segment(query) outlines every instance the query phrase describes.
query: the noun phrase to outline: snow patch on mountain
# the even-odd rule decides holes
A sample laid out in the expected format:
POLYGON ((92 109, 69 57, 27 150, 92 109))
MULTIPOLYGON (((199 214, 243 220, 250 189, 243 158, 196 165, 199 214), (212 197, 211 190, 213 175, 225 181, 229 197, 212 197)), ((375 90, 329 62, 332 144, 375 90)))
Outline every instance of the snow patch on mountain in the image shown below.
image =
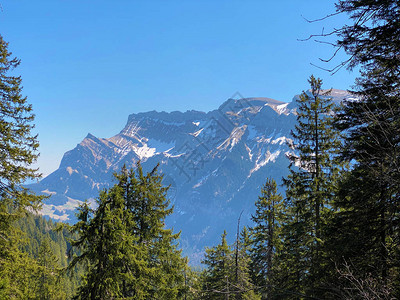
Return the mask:
POLYGON ((191 135, 195 137, 196 137, 205 129, 203 128, 202 128, 198 130, 193 133, 188 133, 191 135))
POLYGON ((72 169, 69 165, 66 169, 70 176, 71 175, 74 173, 78 173, 78 171, 74 169, 72 169))
POLYGON ((234 128, 229 137, 221 144, 217 147, 218 150, 222 150, 220 149, 226 150, 230 145, 229 151, 232 151, 232 148, 240 141, 246 130, 247 126, 248 125, 242 125, 244 126, 234 128))
POLYGON ((139 158, 141 160, 149 158, 155 155, 156 151, 156 148, 149 148, 147 144, 143 144, 143 146, 132 145, 132 147, 134 151, 139 158))
POLYGON ((264 166, 269 162, 275 162, 277 158, 281 152, 281 150, 278 150, 272 153, 268 150, 265 154, 264 156, 260 156, 257 160, 255 164, 254 168, 251 169, 249 174, 247 177, 247 178, 251 177, 252 174, 257 171, 264 166))
POLYGON ((132 122, 128 124, 121 133, 126 136, 135 138, 140 139, 138 132, 140 131, 141 127, 139 126, 140 122, 132 122))
POLYGON ((210 173, 206 175, 201 178, 193 187, 194 189, 199 187, 204 184, 207 179, 208 179, 211 174, 210 173))
POLYGON ((53 195, 58 194, 56 192, 48 190, 47 188, 46 190, 42 190, 41 192, 48 195, 53 195))
POLYGON ((180 126, 185 125, 185 122, 178 122, 168 121, 160 119, 151 119, 154 121, 158 123, 160 123, 164 125, 171 126, 178 126, 176 127, 180 126))
POLYGON ((286 144, 287 140, 287 138, 283 136, 281 137, 280 137, 271 141, 271 144, 280 144, 278 145, 286 144))
POLYGON ((276 108, 277 112, 280 114, 285 113, 287 111, 287 107, 289 103, 284 103, 286 104, 277 105, 276 108))
MULTIPOLYGON (((68 201, 65 204, 61 205, 46 204, 42 204, 42 208, 40 212, 39 213, 50 217, 53 219, 60 221, 67 221, 70 219, 69 215, 80 205, 84 202, 82 201, 68 197, 67 196, 68 201)), ((93 205, 95 200, 91 200, 91 205, 93 205)))
POLYGON ((250 161, 252 161, 252 159, 253 155, 251 150, 246 143, 245 146, 247 152, 249 156, 250 161))

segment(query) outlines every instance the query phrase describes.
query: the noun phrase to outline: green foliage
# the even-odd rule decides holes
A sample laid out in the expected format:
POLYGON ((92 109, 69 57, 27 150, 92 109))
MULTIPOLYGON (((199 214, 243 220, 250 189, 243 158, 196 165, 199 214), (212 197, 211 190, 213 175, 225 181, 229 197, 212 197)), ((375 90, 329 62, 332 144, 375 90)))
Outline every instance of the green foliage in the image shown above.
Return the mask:
POLYGON ((236 243, 238 254, 237 259, 234 251, 227 243, 226 238, 227 232, 225 230, 221 237, 221 243, 215 247, 206 249, 205 259, 201 262, 206 265, 207 269, 202 274, 202 280, 203 286, 201 295, 201 299, 228 299, 230 296, 236 299, 260 299, 256 286, 252 283, 249 272, 250 262, 250 258, 248 254, 248 244, 243 242, 247 240, 247 230, 244 230, 242 235, 243 241, 236 243))
POLYGON ((337 46, 343 48, 349 56, 349 67, 353 68, 359 65, 365 73, 375 72, 375 70, 380 69, 379 73, 384 74, 394 82, 399 84, 397 76, 400 70, 400 58, 398 54, 400 51, 400 47, 397 37, 400 36, 400 26, 398 21, 400 18, 400 3, 396 0, 378 0, 372 1, 350 0, 339 0, 336 5, 337 12, 348 14, 354 24, 348 24, 336 30, 338 37, 337 46))
POLYGON ((10 74, 20 64, 20 60, 12 57, 12 53, 8 51, 8 44, 0 34, 0 154, 0 226, 0 246, 4 246, 3 241, 7 239, 7 232, 10 225, 21 213, 25 213, 25 209, 29 207, 36 208, 43 197, 33 195, 20 186, 28 179, 35 179, 40 177, 36 169, 31 168, 30 165, 35 162, 38 156, 37 149, 39 145, 36 136, 32 136, 31 131, 34 126, 32 123, 34 119, 31 105, 27 103, 27 98, 22 96, 22 80, 20 76, 14 76, 10 74))
POLYGON ((264 290, 262 286, 258 285, 256 281, 254 280, 252 275, 254 271, 252 268, 251 245, 250 231, 244 226, 240 234, 240 239, 236 241, 236 246, 238 251, 238 255, 237 262, 235 262, 235 279, 233 283, 235 287, 236 295, 235 299, 240 299, 253 300, 262 299, 260 294, 264 290))
MULTIPOLYGON (((360 101, 346 102, 343 110, 337 117, 336 123, 338 128, 347 132, 342 155, 343 159, 354 162, 352 169, 341 181, 336 206, 338 210, 331 225, 331 240, 328 245, 332 250, 331 256, 337 263, 340 272, 350 266, 352 276, 359 282, 379 282, 382 290, 390 290, 389 297, 400 298, 400 292, 400 241, 398 233, 399 207, 400 157, 400 62, 398 37, 400 33, 400 5, 398 1, 362 1, 348 0, 338 2, 337 11, 348 13, 355 23, 341 29, 338 44, 351 56, 350 67, 361 66, 361 76, 357 81, 355 94, 359 97, 360 101)), ((339 277, 335 280, 346 290, 354 281, 341 282, 339 277)))
POLYGON ((79 238, 71 242, 72 246, 80 251, 74 258, 69 268, 73 267, 78 264, 84 264, 86 269, 83 283, 78 292, 77 299, 111 299, 115 297, 141 299, 177 299, 185 294, 185 278, 186 260, 181 257, 181 253, 177 248, 177 240, 180 234, 173 234, 171 229, 165 229, 164 220, 172 211, 166 198, 167 189, 161 185, 162 177, 157 174, 157 168, 145 175, 139 163, 136 171, 124 168, 120 174, 116 174, 118 183, 108 190, 101 192, 97 201, 98 207, 92 210, 87 203, 81 206, 78 216, 79 220, 70 230, 79 234, 79 238))
POLYGON ((66 299, 66 293, 63 287, 64 279, 61 272, 61 267, 55 254, 50 246, 50 238, 46 238, 41 242, 38 255, 37 262, 39 266, 38 271, 36 277, 39 282, 38 287, 37 298, 45 300, 58 299, 66 299))
MULTIPOLYGON (((2 263, 0 299, 66 299, 68 293, 67 284, 64 277, 61 272, 61 268, 56 257, 53 253, 53 249, 50 246, 50 238, 45 238, 42 242, 35 258, 27 252, 20 249, 26 249, 29 244, 29 239, 24 239, 23 233, 17 228, 13 230, 12 239, 9 240, 9 246, 2 254, 2 263)), ((18 222, 22 223, 23 219, 18 222)))
POLYGON ((30 167, 31 164, 36 161, 38 155, 36 151, 39 145, 37 141, 37 137, 30 134, 34 126, 32 123, 34 119, 32 112, 32 106, 26 102, 27 98, 21 95, 22 89, 22 80, 20 76, 12 76, 10 73, 20 64, 20 60, 12 57, 12 53, 8 51, 8 45, 0 34, 0 148, 1 152, 0 167, 0 193, 4 196, 5 194, 24 197, 14 199, 15 204, 26 205, 27 201, 33 199, 24 194, 20 195, 20 189, 19 185, 28 179, 35 179, 39 177, 37 170, 30 167))
POLYGON ((262 287, 261 289, 268 299, 274 285, 279 284, 275 281, 278 263, 275 255, 282 249, 281 232, 281 228, 283 220, 284 209, 283 202, 283 197, 277 193, 277 189, 276 182, 269 178, 261 190, 261 194, 255 204, 256 208, 256 212, 252 217, 252 221, 254 222, 254 226, 250 228, 251 238, 248 242, 252 260, 251 267, 254 275, 254 280, 258 286, 262 287))
MULTIPOLYGON (((19 257, 25 257, 36 266, 34 276, 39 293, 37 299, 70 299, 74 293, 79 283, 79 277, 82 272, 81 268, 75 268, 71 277, 67 277, 62 270, 68 265, 67 254, 69 243, 67 240, 72 237, 67 229, 58 229, 58 224, 51 220, 47 220, 39 215, 29 213, 24 217, 19 219, 13 223, 13 235, 16 239, 13 243, 17 249, 13 250, 13 253, 19 252, 19 257)), ((24 282, 19 283, 16 281, 14 285, 20 284, 24 286, 24 282)), ((30 297, 35 297, 33 291, 30 297)))
POLYGON ((333 127, 332 120, 333 104, 329 98, 323 97, 321 87, 322 81, 311 76, 309 82, 311 87, 310 94, 303 92, 298 101, 297 117, 298 123, 292 133, 295 143, 294 147, 295 153, 291 155, 290 175, 283 180, 286 187, 287 207, 285 224, 283 231, 284 250, 282 256, 287 265, 284 269, 288 271, 283 282, 286 289, 312 296, 323 281, 324 269, 327 259, 324 244, 326 237, 326 225, 332 213, 332 207, 336 185, 340 168, 337 159, 340 142, 339 132, 333 127))
POLYGON ((25 214, 28 208, 33 209, 38 207, 43 197, 34 195, 21 186, 26 180, 40 177, 36 170, 29 166, 35 162, 38 156, 37 151, 38 146, 37 137, 31 134, 34 117, 31 106, 22 95, 21 77, 10 74, 21 63, 18 59, 12 57, 12 53, 8 51, 8 45, 0 34, 0 158, 0 296, 5 299, 33 299, 36 294, 37 286, 36 275, 39 267, 36 262, 25 253, 21 252, 18 247, 22 244, 19 232, 12 227, 14 221, 25 214))
POLYGON ((73 227, 73 230, 79 234, 79 239, 72 242, 72 247, 77 247, 82 250, 81 254, 73 259, 70 268, 75 266, 78 262, 87 262, 87 269, 84 279, 84 283, 79 289, 79 297, 83 299, 102 299, 106 296, 110 298, 121 296, 122 292, 122 287, 121 283, 124 277, 130 274, 123 274, 127 263, 131 261, 131 257, 136 249, 133 248, 134 242, 133 237, 127 233, 126 225, 130 222, 125 211, 124 200, 121 194, 121 188, 117 186, 108 191, 101 192, 98 202, 98 206, 93 217, 89 217, 92 211, 86 202, 80 209, 79 220, 73 227))
POLYGON ((136 278, 144 277, 149 279, 147 290, 149 291, 151 297, 167 299, 172 299, 178 295, 182 294, 182 283, 184 282, 183 271, 186 263, 182 259, 180 253, 177 249, 177 240, 180 234, 173 234, 172 230, 165 228, 165 218, 173 212, 173 208, 169 206, 169 202, 166 198, 168 187, 162 187, 162 176, 157 174, 157 167, 145 175, 139 163, 136 171, 123 169, 121 174, 116 176, 119 181, 118 185, 123 189, 126 202, 126 206, 132 216, 133 222, 130 231, 137 239, 137 245, 146 245, 145 258, 148 270, 138 271, 136 278))
POLYGON ((20 251, 17 246, 19 242, 18 236, 14 231, 14 235, 9 234, 6 247, 2 247, 1 258, 0 287, 0 299, 34 299, 38 291, 38 283, 37 276, 39 267, 36 261, 28 256, 27 254, 20 251))
POLYGON ((234 282, 233 281, 232 264, 232 251, 228 245, 226 239, 227 232, 225 230, 221 237, 221 243, 215 247, 211 248, 207 248, 204 260, 201 262, 208 267, 203 275, 204 288, 203 286, 205 296, 204 299, 225 299, 225 293, 229 293, 230 283, 234 282))

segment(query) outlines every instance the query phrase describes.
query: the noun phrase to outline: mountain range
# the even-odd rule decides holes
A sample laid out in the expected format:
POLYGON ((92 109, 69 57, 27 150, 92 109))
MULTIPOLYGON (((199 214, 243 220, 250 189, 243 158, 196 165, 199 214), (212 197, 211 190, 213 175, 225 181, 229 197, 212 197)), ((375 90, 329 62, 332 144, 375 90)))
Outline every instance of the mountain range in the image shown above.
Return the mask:
MULTIPOLYGON (((168 196, 174 206, 174 212, 167 220, 167 227, 173 227, 175 232, 181 231, 180 245, 194 263, 198 263, 205 246, 212 246, 219 242, 220 236, 225 228, 232 242, 236 234, 238 219, 241 214, 240 225, 251 225, 251 215, 254 211, 254 203, 259 195, 261 187, 269 177, 274 178, 280 185, 282 177, 287 176, 289 162, 287 155, 291 150, 288 145, 291 140, 291 131, 296 123, 296 95, 290 103, 267 98, 244 98, 237 92, 218 108, 209 112, 192 111, 180 112, 159 112, 153 111, 129 115, 126 125, 118 134, 109 138, 100 138, 89 134, 73 149, 65 153, 58 169, 39 182, 29 186, 34 192, 51 195, 44 203, 41 213, 53 219, 72 223, 76 221, 76 208, 85 198, 93 202, 100 190, 110 187, 114 182, 112 173, 120 171, 122 166, 135 167, 140 160, 144 170, 150 171, 159 163, 159 172, 164 175, 163 183, 170 186, 168 196)), ((346 91, 332 90, 329 97, 338 102, 351 97, 346 91)))

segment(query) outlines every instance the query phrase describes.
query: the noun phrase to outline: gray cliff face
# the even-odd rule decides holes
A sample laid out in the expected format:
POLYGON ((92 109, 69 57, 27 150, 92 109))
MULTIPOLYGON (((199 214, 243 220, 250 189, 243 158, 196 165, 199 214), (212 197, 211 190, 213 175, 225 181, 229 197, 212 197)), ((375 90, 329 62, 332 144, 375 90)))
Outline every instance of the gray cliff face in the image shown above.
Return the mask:
MULTIPOLYGON (((34 191, 53 195, 45 203, 42 213, 52 218, 72 222, 76 220, 74 213, 77 205, 83 200, 96 198, 99 191, 113 184, 113 173, 119 171, 124 164, 129 167, 135 167, 136 162, 140 160, 145 170, 149 171, 160 162, 159 170, 164 174, 164 184, 171 185, 169 196, 174 207, 174 214, 167 219, 167 226, 173 226, 175 231, 181 231, 181 247, 194 259, 204 246, 211 246, 218 242, 222 230, 227 229, 231 237, 235 235, 238 216, 243 209, 242 225, 249 224, 251 215, 254 211, 254 203, 260 193, 260 188, 270 176, 280 183, 282 177, 286 176, 289 162, 286 155, 291 149, 286 145, 290 138, 290 133, 296 122, 296 102, 287 103, 267 98, 248 98, 246 99, 229 99, 216 110, 207 113, 194 111, 168 113, 155 111, 130 115, 124 129, 118 134, 108 139, 98 138, 90 134, 72 150, 65 153, 59 168, 40 182, 31 186, 34 191)), ((334 100, 339 101, 349 96, 346 92, 335 90, 334 100)))

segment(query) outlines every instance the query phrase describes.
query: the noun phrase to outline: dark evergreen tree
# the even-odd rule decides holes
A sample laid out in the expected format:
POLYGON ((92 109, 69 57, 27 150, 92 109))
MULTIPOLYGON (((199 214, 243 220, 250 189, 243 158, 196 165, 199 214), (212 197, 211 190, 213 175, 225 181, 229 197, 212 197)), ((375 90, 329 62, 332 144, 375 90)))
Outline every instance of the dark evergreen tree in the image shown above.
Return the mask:
MULTIPOLYGON (((124 199, 122 196, 122 189, 115 185, 111 190, 101 192, 98 201, 98 208, 93 211, 87 203, 81 206, 78 217, 78 221, 71 229, 79 234, 79 239, 72 241, 72 246, 80 250, 78 256, 74 257, 69 267, 71 269, 78 263, 84 263, 86 268, 86 272, 83 279, 83 283, 78 292, 77 298, 82 299, 109 299, 122 296, 122 283, 124 279, 128 278, 134 282, 131 272, 125 273, 125 265, 134 263, 136 258, 134 255, 135 250, 134 237, 128 231, 131 220, 126 212, 124 199)), ((143 299, 142 296, 137 299, 143 299)))
POLYGON ((41 176, 36 169, 29 166, 35 162, 38 156, 37 151, 38 145, 37 136, 33 136, 31 132, 34 126, 32 123, 34 119, 32 112, 32 106, 27 103, 27 98, 22 95, 22 80, 20 76, 14 76, 10 74, 20 64, 20 60, 12 56, 12 53, 8 51, 8 43, 3 38, 0 34, 0 147, 2 155, 0 162, 0 192, 3 197, 7 195, 13 200, 10 204, 23 207, 34 204, 37 199, 23 192, 21 185, 28 179, 35 179, 41 176))
POLYGON ((139 162, 136 171, 130 170, 123 168, 122 173, 116 176, 119 181, 118 185, 123 189, 124 193, 126 208, 131 214, 133 221, 130 231, 137 239, 136 244, 146 248, 143 259, 147 262, 146 268, 143 268, 139 273, 135 274, 135 278, 142 278, 147 281, 150 297, 162 299, 175 299, 184 293, 184 271, 186 267, 186 261, 181 256, 181 252, 178 248, 177 241, 180 234, 173 234, 172 229, 165 228, 165 218, 173 212, 173 207, 171 207, 167 196, 168 187, 163 187, 162 182, 162 176, 157 173, 158 165, 150 172, 145 175, 139 162))
POLYGON ((339 38, 337 45, 343 48, 350 55, 349 68, 360 66, 362 76, 357 80, 354 93, 360 100, 346 102, 342 113, 338 114, 337 123, 338 128, 347 132, 342 155, 344 159, 353 163, 351 172, 344 177, 340 185, 339 195, 336 205, 338 212, 335 216, 331 231, 333 238, 329 246, 334 250, 332 254, 338 265, 344 268, 348 265, 352 266, 351 274, 358 280, 364 281, 369 278, 392 291, 391 297, 400 298, 399 263, 400 259, 399 252, 400 239, 398 234, 399 224, 400 148, 400 44, 397 39, 400 34, 400 2, 393 0, 364 1, 348 0, 338 2, 337 7, 338 12, 347 12, 354 23, 341 28, 338 32, 339 38))
POLYGON ((60 269, 65 268, 68 264, 67 257, 67 253, 69 246, 68 240, 71 236, 67 229, 62 227, 60 223, 54 223, 51 219, 47 220, 43 217, 29 212, 27 215, 19 219, 13 223, 13 230, 20 233, 18 235, 18 251, 21 251, 36 261, 38 272, 38 287, 40 284, 40 271, 44 272, 49 280, 45 282, 51 290, 53 283, 56 285, 58 295, 65 295, 64 298, 69 299, 74 295, 76 289, 79 284, 79 279, 82 274, 82 268, 78 267, 73 270, 71 278, 62 272, 58 274, 60 272, 53 272, 54 269, 60 269), (43 269, 41 261, 51 262, 52 267, 49 269, 50 275, 43 269), (48 244, 48 247, 42 244, 48 244))
POLYGON ((252 264, 251 249, 252 241, 251 234, 247 227, 243 227, 242 231, 240 233, 240 238, 236 246, 238 248, 237 277, 235 273, 235 275, 236 297, 236 299, 243 299, 254 300, 261 299, 261 295, 263 292, 263 286, 258 286, 254 279, 254 273, 252 268, 252 264))
POLYGON ((0 299, 35 299, 38 292, 39 267, 36 261, 25 253, 19 250, 19 247, 22 240, 18 231, 11 231, 8 235, 7 239, 2 246, 1 255, 0 290, 0 299))
POLYGON ((281 229, 283 218, 284 209, 283 204, 283 197, 277 193, 277 189, 276 182, 269 178, 261 190, 261 194, 255 204, 256 208, 256 212, 252 217, 252 221, 254 222, 254 226, 250 228, 252 238, 250 241, 250 248, 252 260, 251 267, 254 273, 255 281, 256 285, 260 286, 266 299, 270 299, 273 291, 273 287, 277 284, 274 274, 277 270, 277 266, 276 255, 277 251, 281 249, 281 229))
POLYGON ((400 58, 400 45, 397 37, 400 36, 400 26, 398 21, 400 18, 400 3, 396 0, 377 0, 373 1, 351 0, 339 0, 336 5, 336 9, 338 13, 344 13, 348 14, 353 23, 345 25, 333 32, 339 37, 335 45, 339 48, 343 48, 349 56, 347 63, 350 69, 359 66, 364 73, 374 73, 386 77, 386 81, 399 86, 400 58))
POLYGON ((257 288, 253 283, 250 276, 250 261, 248 241, 248 232, 245 228, 239 243, 235 243, 235 247, 238 247, 238 252, 232 250, 232 247, 227 244, 226 237, 226 230, 222 235, 220 244, 212 248, 207 248, 204 260, 201 262, 208 267, 202 272, 202 295, 201 299, 238 299, 255 300, 260 299, 257 288))
POLYGON ((233 263, 232 251, 229 246, 226 239, 227 234, 225 230, 221 237, 221 243, 215 247, 206 249, 205 259, 201 262, 208 267, 207 268, 202 275, 203 287, 203 299, 226 299, 226 295, 229 295, 232 291, 232 282, 234 281, 233 263))
POLYGON ((72 242, 72 246, 80 249, 80 254, 73 259, 70 269, 76 264, 82 262, 86 263, 87 269, 83 285, 79 288, 78 298, 85 299, 111 299, 115 297, 141 299, 177 299, 184 295, 185 289, 184 273, 186 266, 186 260, 181 257, 181 253, 177 248, 177 234, 172 234, 172 230, 165 228, 164 219, 173 210, 168 208, 168 202, 166 198, 167 188, 162 187, 161 183, 162 177, 157 174, 157 168, 145 176, 139 163, 136 171, 125 169, 119 174, 115 174, 119 182, 109 190, 101 193, 98 202, 98 208, 92 210, 87 203, 80 208, 79 222, 72 227, 72 231, 79 233, 79 239, 72 242))
POLYGON ((286 195, 287 204, 285 225, 283 229, 284 251, 282 255, 287 264, 287 280, 282 282, 286 288, 300 294, 317 295, 324 276, 324 265, 327 259, 326 252, 323 248, 327 221, 331 215, 335 188, 339 172, 339 166, 337 162, 337 155, 340 143, 339 133, 332 125, 333 104, 327 96, 322 94, 322 81, 311 76, 309 80, 311 88, 309 92, 303 92, 298 100, 297 119, 298 123, 292 133, 294 140, 294 153, 289 156, 291 163, 289 168, 291 173, 284 179, 284 183, 287 188, 286 195))
POLYGON ((10 74, 21 62, 16 58, 12 57, 12 53, 8 51, 8 45, 0 34, 0 154, 0 272, 0 292, 5 298, 20 297, 25 298, 25 290, 29 284, 23 280, 23 276, 32 276, 27 271, 34 271, 36 263, 18 250, 20 236, 15 234, 12 224, 17 218, 26 213, 27 208, 37 208, 41 201, 42 197, 35 196, 21 186, 27 179, 35 179, 40 176, 31 165, 38 157, 37 150, 38 146, 37 137, 31 134, 34 117, 31 106, 22 95, 21 77, 10 74), (14 273, 10 273, 7 268, 14 265, 16 269, 14 273), (19 273, 20 267, 27 268, 19 273), (29 264, 33 264, 31 270, 29 264), (18 274, 23 275, 18 278, 18 274))
POLYGON ((49 300, 53 300, 66 299, 66 291, 64 287, 65 285, 63 275, 61 272, 61 267, 58 261, 57 257, 53 252, 50 245, 50 237, 45 237, 47 238, 43 239, 40 245, 37 261, 39 266, 38 268, 37 277, 38 282, 39 282, 37 290, 37 299, 49 300))

